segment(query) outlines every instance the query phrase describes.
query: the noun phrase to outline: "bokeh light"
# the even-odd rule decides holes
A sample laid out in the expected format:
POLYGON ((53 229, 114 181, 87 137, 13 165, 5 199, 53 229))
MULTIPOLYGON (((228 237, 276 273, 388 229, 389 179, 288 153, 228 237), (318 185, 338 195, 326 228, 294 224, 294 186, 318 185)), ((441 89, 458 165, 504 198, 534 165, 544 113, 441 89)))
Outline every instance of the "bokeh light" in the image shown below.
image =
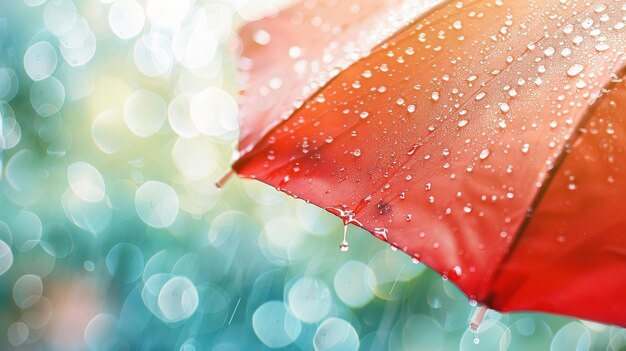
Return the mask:
MULTIPOLYGON (((238 138, 237 29, 246 22, 275 13, 293 0, 4 0, 0 6, 0 210, 0 349, 49 350, 210 350, 221 351, 282 349, 299 350, 623 350, 626 346, 626 333, 620 328, 544 314, 502 314, 491 311, 477 333, 466 327, 476 307, 450 282, 358 228, 349 226, 350 251, 342 252, 337 248, 343 233, 339 218, 252 180, 232 179, 221 192, 213 184, 228 171, 238 138)), ((273 37, 261 29, 253 39, 266 45, 273 37)), ((284 53, 296 59, 303 55, 302 48, 294 46, 284 53)), ((286 82, 271 80, 275 88, 286 82)))

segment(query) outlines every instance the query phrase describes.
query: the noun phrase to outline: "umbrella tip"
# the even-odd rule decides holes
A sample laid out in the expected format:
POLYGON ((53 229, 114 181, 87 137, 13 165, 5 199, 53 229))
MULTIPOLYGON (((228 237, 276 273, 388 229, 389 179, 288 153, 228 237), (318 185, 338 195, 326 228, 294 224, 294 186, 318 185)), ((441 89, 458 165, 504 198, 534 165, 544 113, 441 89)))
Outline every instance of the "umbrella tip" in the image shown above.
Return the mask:
POLYGON ((472 318, 469 323, 469 329, 473 332, 477 332, 479 329, 483 321, 488 310, 488 307, 484 305, 480 305, 476 310, 472 318))
POLYGON ((230 169, 220 180, 215 183, 215 185, 218 190, 219 191, 223 190, 223 188, 226 182, 232 177, 234 173, 232 169, 230 169))

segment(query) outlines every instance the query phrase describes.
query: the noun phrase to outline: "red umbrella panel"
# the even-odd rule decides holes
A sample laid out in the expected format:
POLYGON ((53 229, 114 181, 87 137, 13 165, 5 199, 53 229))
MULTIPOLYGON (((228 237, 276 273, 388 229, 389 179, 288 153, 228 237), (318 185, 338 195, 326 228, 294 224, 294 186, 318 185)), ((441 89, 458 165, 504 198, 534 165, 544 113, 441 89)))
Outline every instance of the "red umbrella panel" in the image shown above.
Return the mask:
POLYGON ((471 299, 501 311, 535 310, 567 315, 626 326, 626 209, 625 144, 626 85, 622 81, 626 38, 624 2, 540 0, 534 1, 318 1, 303 1, 273 17, 246 25, 241 31, 241 69, 245 84, 241 104, 240 157, 232 167, 242 177, 256 179, 313 203, 374 234, 449 278, 471 299))

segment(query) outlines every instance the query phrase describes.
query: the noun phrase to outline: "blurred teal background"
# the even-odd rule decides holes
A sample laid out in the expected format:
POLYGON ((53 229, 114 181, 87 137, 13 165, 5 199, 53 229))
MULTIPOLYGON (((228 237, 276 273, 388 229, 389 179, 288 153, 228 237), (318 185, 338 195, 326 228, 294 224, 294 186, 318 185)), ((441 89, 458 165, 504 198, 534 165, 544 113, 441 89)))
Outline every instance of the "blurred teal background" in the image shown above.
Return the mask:
POLYGON ((467 323, 475 308, 452 284, 358 228, 349 227, 350 252, 339 251, 343 228, 338 218, 257 182, 232 179, 220 193, 212 184, 227 172, 237 139, 236 27, 286 6, 286 1, 258 0, 0 0, 0 142, 2 176, 0 182, 0 350, 261 350, 275 348, 299 350, 626 350, 626 332, 620 328, 541 314, 500 314, 491 310, 478 333, 468 330, 467 323))

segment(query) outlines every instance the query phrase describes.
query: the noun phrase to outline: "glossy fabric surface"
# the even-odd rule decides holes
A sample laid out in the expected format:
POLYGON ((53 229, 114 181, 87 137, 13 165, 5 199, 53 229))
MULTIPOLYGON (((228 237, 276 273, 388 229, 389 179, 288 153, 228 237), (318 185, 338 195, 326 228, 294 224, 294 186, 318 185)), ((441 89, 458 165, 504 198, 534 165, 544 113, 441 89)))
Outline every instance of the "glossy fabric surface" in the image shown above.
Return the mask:
POLYGON ((454 281, 471 298, 501 310, 539 310, 626 326, 626 310, 622 301, 626 271, 623 203, 626 193, 621 167, 624 163, 621 119, 623 83, 615 83, 624 63, 623 52, 626 42, 621 3, 543 1, 481 1, 425 2, 305 1, 272 18, 247 25, 242 31, 242 76, 245 80, 242 110, 241 158, 232 166, 240 176, 257 179, 340 215, 345 222, 359 225, 454 281))

